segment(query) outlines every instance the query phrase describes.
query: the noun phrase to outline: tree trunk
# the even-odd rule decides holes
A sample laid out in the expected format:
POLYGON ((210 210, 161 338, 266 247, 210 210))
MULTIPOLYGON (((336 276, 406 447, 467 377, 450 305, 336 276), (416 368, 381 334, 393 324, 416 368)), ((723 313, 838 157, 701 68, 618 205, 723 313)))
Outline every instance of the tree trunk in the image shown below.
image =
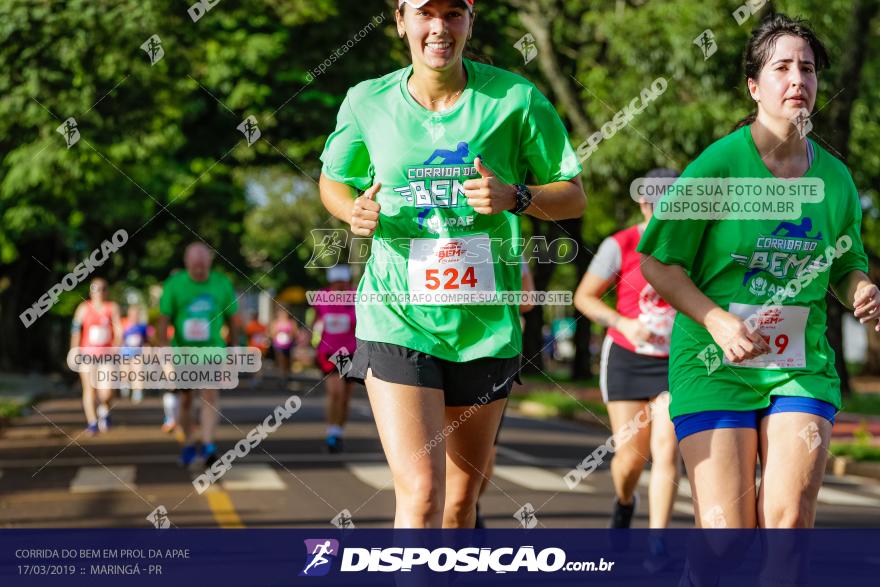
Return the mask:
POLYGON ((553 46, 550 28, 554 15, 558 12, 551 3, 530 1, 532 2, 516 2, 515 5, 519 7, 518 15, 523 25, 534 37, 538 49, 537 60, 539 68, 546 79, 573 128, 575 135, 585 140, 589 133, 591 126, 584 111, 580 106, 577 94, 572 87, 568 76, 564 74, 558 60, 556 52, 553 46))
MULTIPOLYGON (((570 77, 565 74, 553 45, 551 26, 560 11, 557 2, 550 0, 518 0, 512 3, 518 8, 518 15, 522 24, 533 36, 538 49, 537 64, 542 74, 547 81, 575 135, 585 140, 594 126, 580 104, 578 93, 572 85, 570 77)), ((592 257, 582 243, 582 218, 557 222, 541 235, 546 233, 549 242, 558 237, 568 237, 574 239, 577 245, 577 255, 575 259, 577 281, 571 286, 574 292, 592 257)), ((574 336, 575 355, 571 370, 572 379, 591 376, 590 332, 592 323, 575 309, 576 329, 574 336)), ((535 274, 536 288, 544 292, 555 267, 551 265, 540 269, 542 281, 535 274)), ((543 326, 543 320, 538 321, 533 318, 534 324, 530 327, 529 316, 526 315, 526 336, 537 336, 535 329, 543 326)))
MULTIPOLYGON (((540 374, 546 371, 543 359, 543 329, 544 323, 543 306, 537 306, 524 314, 525 324, 523 336, 523 357, 522 372, 532 374, 540 374)), ((532 270, 536 291, 546 291, 550 280, 555 269, 555 264, 537 263, 532 270)), ((532 218, 533 236, 547 235, 548 227, 548 222, 532 218)))
MULTIPOLYGON (((590 346, 591 330, 592 322, 575 308, 574 315, 576 322, 576 328, 574 336, 575 354, 571 370, 571 376, 573 380, 584 378, 589 378, 592 374, 592 359, 590 346)), ((583 218, 561 222, 562 229, 574 238, 577 248, 577 254, 573 262, 576 269, 576 282, 575 289, 586 272, 593 255, 584 245, 581 237, 583 218)))

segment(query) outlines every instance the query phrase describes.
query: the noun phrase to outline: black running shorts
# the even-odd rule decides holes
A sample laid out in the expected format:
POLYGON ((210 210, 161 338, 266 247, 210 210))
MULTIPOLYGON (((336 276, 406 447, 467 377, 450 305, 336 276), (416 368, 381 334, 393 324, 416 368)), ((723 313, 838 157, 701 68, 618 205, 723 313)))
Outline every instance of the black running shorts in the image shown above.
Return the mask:
POLYGON ((388 343, 358 340, 351 368, 346 375, 347 379, 363 384, 369 368, 375 378, 387 382, 405 385, 439 389, 443 391, 446 406, 468 406, 487 403, 508 397, 514 382, 519 383, 520 357, 504 358, 483 358, 465 362, 454 362, 438 358, 419 351, 388 343))
POLYGON ((639 400, 649 400, 669 389, 668 378, 668 359, 664 358, 638 354, 615 343, 610 337, 606 337, 602 349, 600 367, 600 387, 604 401, 639 400))

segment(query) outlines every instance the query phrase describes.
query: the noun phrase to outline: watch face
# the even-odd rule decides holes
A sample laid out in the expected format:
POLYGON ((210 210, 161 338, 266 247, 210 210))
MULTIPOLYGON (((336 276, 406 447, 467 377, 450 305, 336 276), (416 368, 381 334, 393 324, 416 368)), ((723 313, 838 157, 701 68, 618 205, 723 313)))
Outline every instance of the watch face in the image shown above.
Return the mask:
POLYGON ((516 206, 513 212, 515 215, 519 215, 530 205, 531 199, 531 193, 527 186, 522 184, 515 184, 516 192, 516 206))

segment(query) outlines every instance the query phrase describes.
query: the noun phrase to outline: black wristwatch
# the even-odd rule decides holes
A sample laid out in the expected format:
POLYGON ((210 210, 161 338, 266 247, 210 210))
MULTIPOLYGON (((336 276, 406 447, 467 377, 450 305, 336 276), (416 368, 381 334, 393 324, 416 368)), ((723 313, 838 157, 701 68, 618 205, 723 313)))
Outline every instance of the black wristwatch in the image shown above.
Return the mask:
POLYGON ((513 184, 515 190, 516 206, 510 211, 516 215, 521 215, 531 204, 533 196, 531 192, 527 186, 522 184, 513 184))

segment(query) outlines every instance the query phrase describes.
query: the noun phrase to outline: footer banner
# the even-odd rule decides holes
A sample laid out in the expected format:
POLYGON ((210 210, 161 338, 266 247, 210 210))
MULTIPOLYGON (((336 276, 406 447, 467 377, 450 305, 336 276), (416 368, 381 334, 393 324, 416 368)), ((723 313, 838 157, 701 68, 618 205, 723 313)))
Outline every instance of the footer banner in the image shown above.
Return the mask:
POLYGON ((823 530, 519 530, 221 529, 97 530, 0 530, 0 586, 185 586, 390 585, 626 585, 681 586, 775 584, 794 585, 851 585, 875 584, 880 576, 880 529, 823 530))

